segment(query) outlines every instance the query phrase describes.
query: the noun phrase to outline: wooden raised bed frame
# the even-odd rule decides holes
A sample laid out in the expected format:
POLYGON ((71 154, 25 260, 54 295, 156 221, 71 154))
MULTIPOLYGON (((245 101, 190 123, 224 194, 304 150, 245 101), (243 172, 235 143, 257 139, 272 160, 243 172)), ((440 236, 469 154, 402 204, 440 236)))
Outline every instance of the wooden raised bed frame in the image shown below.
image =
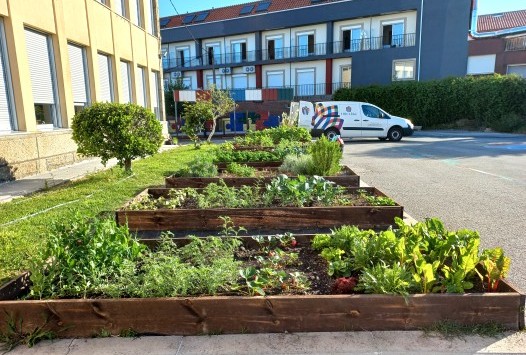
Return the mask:
MULTIPOLYGON (((201 188, 205 187, 211 183, 217 183, 222 179, 226 185, 232 187, 239 187, 245 185, 251 186, 258 183, 263 184, 271 183, 270 182, 274 177, 261 177, 263 178, 250 177, 178 177, 172 176, 165 179, 165 186, 168 188, 182 188, 186 187, 201 188)), ((331 181, 341 186, 348 187, 359 187, 360 183, 360 177, 353 172, 348 166, 342 166, 342 175, 332 176, 323 176, 326 180, 331 181)), ((294 178, 297 176, 288 176, 294 178)))
MULTIPOLYGON (((45 329, 56 332, 59 337, 91 337, 105 330, 117 335, 122 331, 130 329, 139 334, 158 335, 192 335, 226 333, 255 333, 405 330, 417 330, 431 326, 443 320, 463 325, 497 323, 510 330, 524 329, 524 295, 503 280, 497 293, 433 294, 417 294, 406 297, 386 295, 328 295, 282 296, 220 296, 165 298, 26 300, 0 300, 0 332, 5 332, 9 318, 21 323, 24 332, 28 333, 47 322, 45 329)), ((15 294, 17 290, 4 290, 8 287, 14 287, 21 282, 12 282, 1 289, 4 293, 15 294)))
MULTIPOLYGON (((328 228, 345 225, 356 225, 362 228, 385 229, 394 224, 395 217, 403 218, 403 207, 398 204, 394 206, 346 206, 324 207, 283 207, 261 208, 234 208, 196 209, 174 209, 142 210, 134 211, 122 209, 116 211, 116 220, 121 225, 127 224, 131 231, 210 231, 222 229, 223 222, 219 217, 228 215, 236 226, 242 226, 248 230, 288 230, 292 231, 328 228)), ((144 196, 149 194, 156 198, 168 195, 170 189, 164 188, 152 188, 144 191, 129 203, 144 196)), ((361 189, 371 192, 378 196, 385 196, 381 191, 371 187, 365 188, 347 188, 348 191, 355 191, 361 189)))

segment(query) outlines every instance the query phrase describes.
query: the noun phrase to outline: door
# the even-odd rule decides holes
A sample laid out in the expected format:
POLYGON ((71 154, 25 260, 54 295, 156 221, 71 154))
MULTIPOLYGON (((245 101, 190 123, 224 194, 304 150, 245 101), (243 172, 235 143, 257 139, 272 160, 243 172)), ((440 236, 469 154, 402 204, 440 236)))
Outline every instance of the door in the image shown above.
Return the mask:
POLYGON ((362 134, 362 117, 359 105, 353 102, 344 102, 339 104, 339 109, 338 109, 340 116, 343 121, 343 125, 341 131, 341 136, 344 138, 360 137, 362 134))
POLYGON ((389 122, 389 116, 384 112, 377 107, 372 105, 366 104, 362 104, 361 110, 362 116, 362 130, 361 137, 387 137, 387 129, 389 122))

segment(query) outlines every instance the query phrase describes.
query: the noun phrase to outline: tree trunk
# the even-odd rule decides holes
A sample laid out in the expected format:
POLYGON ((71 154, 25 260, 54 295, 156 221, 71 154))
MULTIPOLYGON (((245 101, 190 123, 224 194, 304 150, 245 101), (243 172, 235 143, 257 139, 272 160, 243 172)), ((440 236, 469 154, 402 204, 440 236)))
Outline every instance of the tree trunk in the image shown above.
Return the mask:
POLYGON ((132 162, 131 158, 125 158, 124 162, 124 166, 125 172, 131 172, 131 166, 132 162))
POLYGON ((217 118, 215 118, 214 117, 212 126, 211 131, 207 139, 207 143, 208 142, 210 143, 213 136, 215 132, 217 123, 217 118))

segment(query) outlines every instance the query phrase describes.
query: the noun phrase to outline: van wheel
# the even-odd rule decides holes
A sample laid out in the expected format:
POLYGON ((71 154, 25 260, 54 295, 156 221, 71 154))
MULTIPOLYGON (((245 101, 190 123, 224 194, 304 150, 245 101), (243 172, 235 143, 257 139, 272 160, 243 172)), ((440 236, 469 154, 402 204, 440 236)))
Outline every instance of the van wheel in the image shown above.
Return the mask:
POLYGON ((377 138, 381 141, 386 141, 387 139, 387 137, 379 137, 377 138))
POLYGON ((339 131, 337 129, 333 128, 328 128, 324 133, 328 140, 332 140, 336 138, 337 135, 339 135, 339 131))
POLYGON ((401 140, 403 135, 401 128, 397 127, 393 127, 389 130, 388 135, 388 137, 390 141, 397 142, 401 140))

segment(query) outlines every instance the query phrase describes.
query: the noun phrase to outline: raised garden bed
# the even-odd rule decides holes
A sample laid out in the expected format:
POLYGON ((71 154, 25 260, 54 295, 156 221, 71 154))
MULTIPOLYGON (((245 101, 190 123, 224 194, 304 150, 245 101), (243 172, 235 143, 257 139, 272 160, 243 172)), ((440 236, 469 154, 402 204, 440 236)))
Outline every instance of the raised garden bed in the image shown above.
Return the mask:
MULTIPOLYGON (((222 179, 227 186, 238 187, 245 185, 249 186, 257 184, 265 184, 270 182, 273 178, 273 176, 258 177, 178 177, 172 176, 165 179, 165 186, 168 188, 179 188, 188 187, 201 188, 206 186, 211 183, 217 183, 222 179)), ((348 187, 358 187, 360 183, 360 177, 353 172, 348 166, 343 166, 342 169, 341 174, 334 176, 323 176, 326 180, 331 181, 341 186, 348 187)), ((272 171, 274 176, 280 173, 273 168, 272 171)), ((291 178, 295 178, 295 176, 290 176, 291 178)))
MULTIPOLYGON (((46 329, 55 332, 61 337, 91 337, 103 331, 118 334, 129 329, 138 334, 181 335, 190 335, 228 333, 259 333, 340 331, 417 330, 432 326, 442 320, 462 325, 470 325, 490 323, 499 325, 507 329, 516 330, 524 328, 524 295, 507 282, 501 280, 497 292, 487 293, 439 294, 414 294, 406 296, 363 294, 332 295, 326 294, 251 296, 217 296, 154 298, 23 300, 0 300, 0 331, 4 331, 8 320, 22 320, 21 326, 26 333, 47 322, 46 329)), ((12 299, 27 291, 27 274, 0 289, 12 299)), ((309 237, 298 239, 298 246, 307 245, 309 237)), ((254 246, 254 241, 246 238, 246 247, 254 246)), ((177 240, 182 245, 189 240, 177 240)))
MULTIPOLYGON (((164 188, 152 188, 145 190, 116 213, 117 222, 121 225, 127 224, 132 231, 199 231, 204 230, 208 231, 221 230, 223 221, 219 217, 228 216, 236 226, 242 226, 248 229, 261 231, 268 230, 288 230, 295 231, 307 229, 325 229, 343 225, 355 225, 361 228, 386 229, 393 224, 396 217, 403 218, 403 207, 397 204, 393 206, 345 206, 323 207, 281 207, 259 208, 224 208, 202 209, 169 209, 147 210, 126 210, 130 204, 149 195, 156 198, 169 196, 170 189, 164 188)), ((387 197, 382 192, 375 188, 369 187, 367 188, 347 188, 347 193, 356 194, 361 189, 377 197, 387 197)))
MULTIPOLYGON (((259 169, 276 168, 280 167, 281 166, 283 162, 281 161, 258 161, 256 162, 239 162, 239 164, 245 164, 245 165, 259 169)), ((225 170, 230 163, 216 163, 217 166, 219 171, 225 170)))

